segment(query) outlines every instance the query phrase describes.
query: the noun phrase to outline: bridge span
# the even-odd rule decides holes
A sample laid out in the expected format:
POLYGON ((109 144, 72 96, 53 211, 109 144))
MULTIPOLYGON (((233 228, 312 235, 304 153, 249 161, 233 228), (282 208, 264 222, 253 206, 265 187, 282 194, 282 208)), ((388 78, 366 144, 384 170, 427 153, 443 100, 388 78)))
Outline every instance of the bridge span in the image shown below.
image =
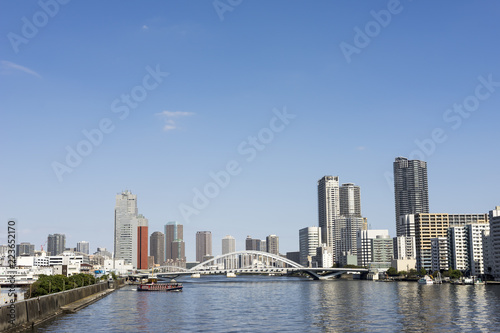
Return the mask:
MULTIPOLYGON (((368 269, 362 268, 317 268, 305 267, 291 260, 270 253, 257 251, 238 251, 216 257, 201 263, 189 269, 173 266, 164 266, 152 268, 152 272, 159 277, 168 278, 173 278, 186 275, 217 275, 240 274, 264 274, 285 275, 302 272, 308 275, 314 280, 329 279, 341 274, 348 273, 358 273, 363 275, 368 273, 368 269)), ((138 271, 138 276, 144 276, 150 274, 151 270, 138 271)))

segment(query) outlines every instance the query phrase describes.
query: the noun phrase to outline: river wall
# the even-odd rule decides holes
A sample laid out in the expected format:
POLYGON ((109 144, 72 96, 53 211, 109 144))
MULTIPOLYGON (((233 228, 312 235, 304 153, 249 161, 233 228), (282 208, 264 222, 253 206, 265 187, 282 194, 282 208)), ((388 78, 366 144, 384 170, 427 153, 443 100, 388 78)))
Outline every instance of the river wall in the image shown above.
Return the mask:
POLYGON ((9 331, 13 331, 35 325, 45 320, 61 313, 61 307, 97 293, 102 292, 110 288, 119 288, 123 283, 123 281, 115 281, 115 283, 108 286, 108 282, 104 282, 88 286, 81 287, 61 292, 29 299, 9 304, 2 305, 0 308, 0 332, 9 331))

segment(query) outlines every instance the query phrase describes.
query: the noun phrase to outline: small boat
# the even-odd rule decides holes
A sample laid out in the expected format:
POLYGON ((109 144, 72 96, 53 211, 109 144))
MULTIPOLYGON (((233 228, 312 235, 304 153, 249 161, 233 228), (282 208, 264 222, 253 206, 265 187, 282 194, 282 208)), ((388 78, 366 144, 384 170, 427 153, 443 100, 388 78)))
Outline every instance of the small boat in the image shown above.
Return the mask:
POLYGON ((433 284, 433 280, 427 275, 426 275, 417 281, 419 282, 417 283, 422 284, 433 284))
POLYGON ((138 291, 182 291, 183 286, 182 283, 178 283, 173 280, 171 282, 167 283, 157 283, 157 279, 151 278, 149 280, 148 278, 148 283, 140 284, 138 285, 137 290, 138 291))

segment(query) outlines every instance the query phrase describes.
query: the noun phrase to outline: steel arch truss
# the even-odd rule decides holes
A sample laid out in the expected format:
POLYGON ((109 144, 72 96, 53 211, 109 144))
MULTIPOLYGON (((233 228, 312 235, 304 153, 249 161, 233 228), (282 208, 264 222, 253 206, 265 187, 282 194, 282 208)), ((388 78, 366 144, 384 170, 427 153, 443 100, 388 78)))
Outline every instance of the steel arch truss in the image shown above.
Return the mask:
POLYGON ((255 251, 237 251, 213 258, 201 263, 189 270, 192 271, 202 271, 221 270, 244 269, 261 269, 284 268, 304 268, 304 267, 295 262, 277 255, 265 252, 255 251))

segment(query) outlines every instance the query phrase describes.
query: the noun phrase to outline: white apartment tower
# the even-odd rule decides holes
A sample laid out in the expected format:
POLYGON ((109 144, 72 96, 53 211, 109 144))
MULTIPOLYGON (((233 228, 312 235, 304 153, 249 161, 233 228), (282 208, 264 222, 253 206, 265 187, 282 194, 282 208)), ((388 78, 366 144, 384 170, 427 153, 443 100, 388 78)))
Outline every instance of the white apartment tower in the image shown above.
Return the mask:
POLYGON ((222 255, 230 253, 235 252, 235 238, 229 235, 226 235, 222 240, 222 255))
POLYGON ((299 242, 300 264, 306 266, 307 266, 309 259, 316 255, 316 249, 321 246, 321 227, 307 227, 299 230, 299 242))
POLYGON ((321 239, 320 243, 326 244, 329 247, 331 247, 335 253, 335 247, 337 238, 335 225, 335 221, 340 215, 339 188, 339 176, 325 176, 318 181, 318 216, 319 226, 321 229, 321 239))

